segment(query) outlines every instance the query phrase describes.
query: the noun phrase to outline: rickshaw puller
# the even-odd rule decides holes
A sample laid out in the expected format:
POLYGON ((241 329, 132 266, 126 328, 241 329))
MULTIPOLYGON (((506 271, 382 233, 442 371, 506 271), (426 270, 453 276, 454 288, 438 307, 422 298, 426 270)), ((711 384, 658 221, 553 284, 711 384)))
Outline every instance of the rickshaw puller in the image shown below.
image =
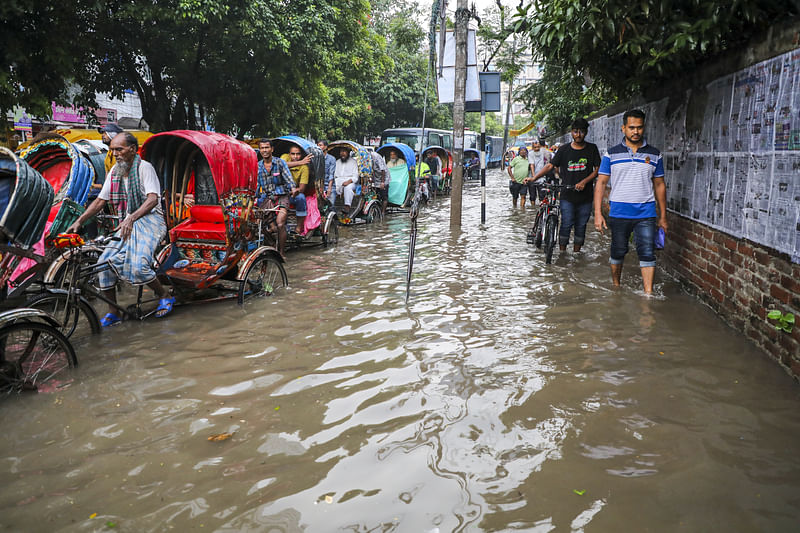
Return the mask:
MULTIPOLYGON (((160 299, 155 315, 161 318, 171 311, 175 301, 158 280, 152 266, 155 250, 167 230, 160 204, 160 185, 155 169, 149 162, 141 160, 138 154, 138 142, 135 136, 125 131, 117 135, 111 140, 110 149, 114 154, 116 161, 97 198, 66 232, 76 233, 84 223, 102 210, 109 201, 121 219, 116 234, 121 240, 110 243, 98 259, 98 263, 109 262, 110 269, 99 272, 99 286, 109 300, 116 303, 116 282, 120 277, 135 285, 148 285, 160 299)), ((101 321, 102 326, 109 326, 122 321, 110 304, 108 312, 101 321)))
POLYGON ((271 140, 262 138, 259 142, 259 148, 262 158, 258 165, 258 187, 261 198, 267 200, 267 208, 272 209, 277 208, 276 219, 278 238, 278 252, 284 256, 287 235, 286 223, 290 201, 289 196, 296 186, 291 173, 285 161, 272 155, 273 149, 271 140))

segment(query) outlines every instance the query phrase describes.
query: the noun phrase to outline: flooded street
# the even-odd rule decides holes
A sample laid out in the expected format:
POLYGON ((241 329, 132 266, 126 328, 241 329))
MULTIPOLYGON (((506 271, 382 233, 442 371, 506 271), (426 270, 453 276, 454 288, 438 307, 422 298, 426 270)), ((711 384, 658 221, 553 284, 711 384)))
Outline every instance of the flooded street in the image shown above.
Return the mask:
POLYGON ((449 200, 441 200, 421 213, 411 301, 404 303, 409 220, 394 214, 384 224, 343 228, 338 248, 306 250, 288 255, 289 291, 237 307, 235 301, 176 309, 167 319, 125 323, 80 347, 75 382, 59 393, 12 397, 2 402, 1 530, 8 531, 266 531, 354 532, 547 531, 620 532, 797 531, 800 512, 800 388, 775 364, 670 280, 657 274, 656 298, 644 299, 634 253, 629 254, 622 290, 612 291, 608 267, 608 237, 599 237, 590 225, 583 253, 558 255, 551 266, 524 238, 536 211, 512 210, 506 180, 495 169, 488 174, 488 225, 479 228, 480 193, 474 181, 465 186, 462 234, 449 233, 449 200), (208 436, 232 432, 230 439, 214 442, 208 436))

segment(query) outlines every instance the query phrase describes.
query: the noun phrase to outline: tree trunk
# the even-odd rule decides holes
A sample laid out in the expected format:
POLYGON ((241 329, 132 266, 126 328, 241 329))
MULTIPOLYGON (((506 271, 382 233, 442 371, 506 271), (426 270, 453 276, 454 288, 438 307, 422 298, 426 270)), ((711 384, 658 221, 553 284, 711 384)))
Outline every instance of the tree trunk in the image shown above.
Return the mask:
POLYGON ((469 12, 467 8, 467 0, 458 0, 455 21, 455 36, 456 44, 454 102, 453 107, 454 155, 451 196, 450 225, 451 230, 461 229, 463 174, 464 132, 465 114, 466 82, 467 76, 466 66, 467 56, 467 34, 469 18, 469 12))

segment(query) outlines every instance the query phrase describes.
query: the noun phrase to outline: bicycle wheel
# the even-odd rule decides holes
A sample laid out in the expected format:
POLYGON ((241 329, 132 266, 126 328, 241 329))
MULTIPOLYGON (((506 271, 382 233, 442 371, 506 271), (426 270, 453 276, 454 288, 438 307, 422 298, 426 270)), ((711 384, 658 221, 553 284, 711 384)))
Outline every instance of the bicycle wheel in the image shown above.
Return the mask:
POLYGON ((376 222, 380 222, 383 220, 383 216, 382 212, 381 207, 378 203, 373 203, 368 209, 366 216, 366 221, 369 223, 376 222))
POLYGON ((245 299, 261 294, 268 296, 274 294, 278 290, 288 286, 288 278, 285 269, 279 260, 275 256, 265 254, 258 257, 247 269, 238 289, 238 302, 240 305, 244 303, 245 299))
POLYGON ((339 236, 339 223, 335 213, 333 216, 329 216, 326 221, 325 228, 322 235, 322 247, 334 246, 338 244, 339 236))
POLYGON ((545 239, 544 247, 546 264, 551 264, 553 252, 554 251, 558 222, 556 216, 549 216, 546 222, 545 233, 544 241, 545 239))
MULTIPOLYGON (((78 250, 68 250, 54 262, 53 266, 48 270, 47 279, 56 289, 65 289, 69 280, 66 279, 67 272, 70 265, 70 255, 78 253, 78 250)), ((91 245, 87 245, 81 248, 80 268, 88 267, 95 264, 102 253, 104 249, 91 245)), ((96 284, 97 273, 93 277, 80 280, 81 288, 89 284, 96 284)))
POLYGON ((74 341, 86 338, 91 335, 100 333, 101 328, 97 314, 88 302, 84 298, 70 300, 68 292, 60 290, 51 290, 34 297, 26 303, 26 307, 42 310, 54 317, 59 325, 58 329, 66 337, 74 341))
POLYGON ((543 214, 541 210, 537 213, 534 224, 529 233, 527 239, 528 244, 534 244, 537 248, 541 248, 542 244, 542 226, 543 214))
POLYGON ((77 359, 73 348, 68 339, 54 327, 40 322, 19 322, 0 328, 0 394, 8 394, 24 390, 44 392, 51 392, 65 385, 70 381, 66 375, 68 369, 77 365, 77 359))

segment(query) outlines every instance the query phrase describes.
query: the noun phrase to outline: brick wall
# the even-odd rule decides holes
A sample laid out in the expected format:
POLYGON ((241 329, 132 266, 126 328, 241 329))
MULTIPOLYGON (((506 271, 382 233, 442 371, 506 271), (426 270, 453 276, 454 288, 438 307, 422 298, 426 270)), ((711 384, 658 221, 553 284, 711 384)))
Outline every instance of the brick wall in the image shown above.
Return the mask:
POLYGON ((779 363, 796 379, 800 379, 800 264, 793 264, 788 256, 749 241, 738 239, 673 213, 668 213, 669 233, 664 251, 659 258, 660 265, 670 274, 674 276, 692 293, 718 313, 724 320, 751 340, 768 355, 779 363), (775 330, 774 321, 766 319, 767 312, 773 309, 794 313, 799 322, 791 333, 775 330))

